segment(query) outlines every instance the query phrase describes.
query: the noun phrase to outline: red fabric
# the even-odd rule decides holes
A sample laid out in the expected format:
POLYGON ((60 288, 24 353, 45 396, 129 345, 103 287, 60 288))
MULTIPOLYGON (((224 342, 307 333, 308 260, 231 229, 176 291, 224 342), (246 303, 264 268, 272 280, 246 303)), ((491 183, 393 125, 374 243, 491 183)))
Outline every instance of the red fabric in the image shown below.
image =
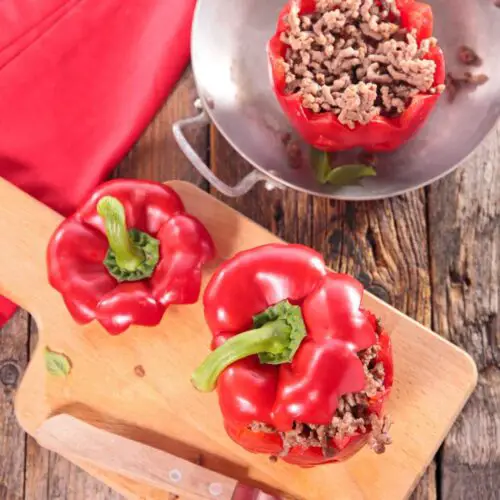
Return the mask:
MULTIPOLYGON (((138 138, 179 77, 189 58, 189 36, 195 0, 5 0, 0 3, 0 137, 0 175, 64 215, 69 214, 110 171, 138 138)), ((0 323, 12 315, 12 306, 3 299, 0 303, 0 323)))

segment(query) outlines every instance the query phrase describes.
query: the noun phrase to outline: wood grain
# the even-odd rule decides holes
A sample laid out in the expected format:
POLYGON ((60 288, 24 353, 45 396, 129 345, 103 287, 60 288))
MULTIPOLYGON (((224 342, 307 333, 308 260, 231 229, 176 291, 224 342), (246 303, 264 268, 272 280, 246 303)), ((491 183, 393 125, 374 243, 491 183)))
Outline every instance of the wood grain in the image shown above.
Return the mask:
MULTIPOLYGON (((146 178, 159 181, 174 178, 182 178, 204 187, 204 182, 181 153, 174 140, 171 130, 173 122, 196 112, 193 105, 196 95, 192 72, 188 68, 170 97, 138 142, 114 172, 113 177, 123 177, 146 178)), ((42 448, 28 435, 26 446, 26 464, 25 497, 28 500, 51 500, 56 498, 73 499, 116 500, 123 497, 61 457, 42 448)), ((188 131, 188 138, 202 157, 207 157, 208 128, 188 131)), ((33 350, 39 340, 36 325, 32 320, 30 332, 30 349, 33 350)), ((19 322, 14 325, 16 332, 27 335, 28 330, 19 330, 22 326, 19 322)), ((9 442, 9 449, 14 447, 14 443, 9 442)))
MULTIPOLYGON (((267 190, 261 182, 252 191, 243 196, 236 198, 227 198, 211 187, 210 191, 214 196, 244 215, 261 225, 279 237, 289 242, 310 245, 312 240, 312 227, 309 215, 309 206, 311 202, 311 198, 303 194, 288 190, 267 190)), ((238 156, 222 136, 212 126, 210 130, 210 162, 212 170, 223 180, 233 186, 243 177, 250 172, 251 168, 245 160, 238 156)))
POLYGON ((430 239, 433 291, 433 316, 435 329, 454 342, 468 350, 475 360, 480 370, 479 386, 443 446, 441 472, 442 499, 497 499, 500 489, 500 449, 498 445, 500 433, 500 333, 499 301, 500 279, 500 125, 466 164, 453 175, 431 187, 429 199, 430 239))
MULTIPOLYGON (((172 133, 172 126, 175 121, 198 113, 194 106, 197 96, 191 69, 187 69, 185 73, 167 101, 141 138, 128 155, 117 168, 114 174, 115 177, 125 177, 140 178, 163 182, 172 179, 180 179, 192 182, 197 185, 206 189, 206 183, 196 171, 177 146, 172 133)), ((208 127, 199 127, 186 131, 186 136, 194 148, 203 159, 208 159, 208 127)))
MULTIPOLYGON (((24 499, 29 500, 52 500, 56 499, 73 500, 89 499, 102 500, 118 500, 123 497, 115 492, 108 486, 97 480, 61 456, 41 447, 31 436, 27 435, 26 440, 25 488, 24 499)), ((38 330, 35 322, 31 319, 29 330, 30 334, 29 343, 31 357, 38 342, 38 330)))
POLYGON ((15 315, 7 325, 1 330, 0 337, 0 498, 7 500, 20 500, 24 498, 24 483, 25 439, 24 433, 17 423, 14 411, 14 397, 27 363, 28 357, 27 349, 28 315, 22 311, 17 311, 15 315))
MULTIPOLYGON (((414 497, 420 500, 446 499, 495 498, 499 489, 499 460, 496 442, 491 436, 500 435, 499 407, 498 298, 498 255, 500 142, 498 130, 468 162, 466 168, 430 188, 428 202, 424 192, 384 202, 365 204, 348 204, 315 199, 294 192, 266 191, 262 186, 239 200, 224 200, 287 241, 310 244, 322 252, 334 268, 352 271, 376 294, 428 325, 431 313, 435 329, 457 342, 472 353, 481 370, 479 386, 447 441, 436 473, 433 468, 416 490, 414 497), (424 265, 427 245, 432 272, 424 265), (441 479, 436 490, 435 474, 441 479), (409 257, 398 254, 409 250, 409 257), (399 285, 402 278, 407 286, 399 285)), ((93 498, 111 500, 119 496, 91 478, 77 474, 74 466, 62 467, 31 439, 27 439, 25 456, 22 435, 13 423, 12 398, 0 383, 0 498, 51 500, 53 495, 81 494, 74 498, 93 498), (24 494, 22 482, 23 474, 11 476, 4 467, 19 466, 24 459, 26 463, 24 494), (58 471, 56 479, 52 480, 52 466, 58 471)), ((175 119, 195 114, 192 103, 196 95, 189 70, 174 93, 143 137, 123 162, 115 175, 156 179, 184 178, 207 187, 179 151, 171 136, 171 126, 175 119)), ((250 169, 213 130, 211 153, 212 166, 226 181, 234 181, 250 169)), ((15 340, 18 358, 29 351, 27 319, 14 321, 0 332, 0 364, 5 358, 3 349, 15 340)), ((190 137, 199 153, 207 159, 207 130, 194 130, 190 137)), ((31 347, 37 337, 32 333, 31 347)))
MULTIPOLYGON (((109 488, 77 468, 62 458, 43 449, 28 435, 24 444, 24 433, 18 428, 13 414, 12 401, 13 389, 9 388, 7 398, 4 392, 0 401, 0 413, 2 422, 1 435, 0 480, 0 498, 4 499, 51 500, 56 498, 73 499, 90 498, 111 500, 121 498, 119 494, 112 492, 109 488), (20 467, 27 473, 10 475, 13 466, 20 467)), ((203 186, 204 183, 177 148, 171 132, 172 123, 176 120, 195 113, 193 104, 196 94, 191 71, 187 70, 166 104, 116 171, 113 176, 149 178, 155 180, 163 180, 173 178, 183 178, 203 186)), ((33 320, 29 329, 26 314, 21 313, 11 324, 0 331, 0 352, 5 353, 11 352, 10 344, 15 338, 18 355, 11 357, 15 360, 33 350, 38 338, 36 326, 33 320)), ((189 138, 197 150, 202 156, 207 154, 207 130, 198 129, 188 133, 189 138)), ((26 362, 26 358, 22 364, 16 361, 15 366, 21 378, 26 362)))
MULTIPOLYGON (((313 246, 323 252, 331 266, 339 271, 353 275, 363 283, 367 290, 424 325, 430 327, 431 307, 429 265, 427 249, 426 201, 425 192, 419 192, 384 201, 363 203, 341 202, 315 199, 313 205, 313 246)), ((434 500, 436 493, 436 469, 434 461, 413 494, 413 500, 434 500)))
MULTIPOLYGON (((228 199, 213 191, 214 195, 284 239, 289 242, 299 242, 310 246, 321 252, 333 269, 354 275, 364 284, 367 290, 428 327, 431 323, 431 294, 427 243, 426 198, 424 190, 408 195, 385 201, 365 203, 349 203, 310 197, 298 192, 276 190, 269 192, 261 185, 239 199, 228 199)), ((216 174, 230 184, 234 184, 251 170, 251 166, 241 158, 237 157, 228 142, 212 126, 211 133, 211 166, 216 174)), ((436 495, 436 467, 434 462, 414 494, 414 500, 434 500, 436 495)))
MULTIPOLYGON (((51 461, 56 460, 65 460, 61 458, 56 459, 48 450, 41 448, 31 436, 26 435, 26 445, 25 498, 29 500, 33 499, 42 500, 51 500, 50 494, 51 490, 50 486, 52 478, 51 461)), ((28 347, 30 360, 38 342, 38 330, 34 320, 30 317, 28 347)), ((65 481, 69 481, 68 477, 65 481)))
MULTIPOLYGON (((427 234, 425 211, 425 194, 422 190, 416 193, 384 201, 363 203, 341 202, 315 199, 313 205, 314 209, 313 222, 313 246, 321 250, 332 266, 339 271, 353 275, 362 282, 367 290, 424 325, 430 327, 430 287, 428 258, 426 242, 427 234)), ((435 463, 434 461, 416 489, 412 500, 431 500, 435 498, 436 486, 435 463)))
MULTIPOLYGON (((308 498, 313 486, 317 498, 404 499, 428 463, 475 385, 476 373, 470 358, 453 346, 368 293, 364 296, 364 305, 380 317, 391 333, 398 370, 394 390, 387 407, 396 423, 393 430, 394 444, 384 456, 377 456, 366 449, 349 461, 334 467, 304 470, 282 463, 275 464, 270 469, 267 457, 248 453, 229 439, 223 429, 216 396, 201 394, 193 390, 189 382, 192 371, 206 355, 209 337, 199 304, 171 309, 159 327, 152 329, 136 327, 120 337, 108 336, 96 322, 84 327, 75 324, 67 312, 60 296, 43 281, 46 243, 61 218, 0 180, 0 194, 9 203, 0 206, 0 232, 11 232, 17 236, 0 248, 6 259, 23 261, 29 280, 18 281, 19 275, 10 267, 0 267, 0 291, 25 304, 39 319, 41 343, 67 355, 73 362, 72 374, 64 380, 51 377, 44 370, 42 348, 36 350, 16 399, 17 417, 24 428, 32 434, 49 414, 64 411, 129 438, 159 447, 190 460, 202 453, 205 466, 243 481, 264 485, 267 490, 278 489, 293 497, 308 498), (133 371, 138 362, 143 366, 147 377, 137 377, 133 371), (414 359, 421 360, 419 370, 415 370, 414 359), (38 294, 33 294, 32 283, 36 283, 38 294), (417 439, 415 428, 421 432, 417 439)), ((189 212, 200 219, 212 235, 222 260, 238 251, 278 240, 269 233, 191 184, 175 182, 171 184, 181 196, 189 212)), ((139 486, 90 468, 94 473, 121 491, 142 492, 139 486)), ((203 283, 209 279, 211 270, 205 269, 203 283)))

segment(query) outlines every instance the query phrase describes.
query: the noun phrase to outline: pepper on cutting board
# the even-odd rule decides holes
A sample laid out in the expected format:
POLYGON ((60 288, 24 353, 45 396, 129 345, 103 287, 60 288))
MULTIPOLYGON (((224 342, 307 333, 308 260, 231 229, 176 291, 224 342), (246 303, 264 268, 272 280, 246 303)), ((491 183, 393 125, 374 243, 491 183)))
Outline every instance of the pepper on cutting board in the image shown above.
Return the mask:
MULTIPOLYGON (((289 29, 286 20, 292 8, 297 8, 300 15, 313 14, 316 9, 316 0, 290 0, 280 13, 276 32, 268 43, 268 52, 273 90, 283 110, 295 128, 307 143, 320 150, 334 152, 360 147, 369 152, 385 152, 397 149, 410 139, 424 124, 439 99, 439 93, 420 93, 413 97, 410 104, 400 115, 392 117, 377 115, 367 124, 357 124, 353 129, 341 123, 334 112, 315 113, 304 107, 300 93, 287 93, 285 62, 287 46, 280 37, 289 29)), ((433 13, 430 5, 412 0, 395 0, 400 13, 400 27, 408 32, 415 32, 417 43, 433 35, 433 13)), ((431 45, 424 58, 435 62, 436 68, 434 76, 434 87, 443 86, 445 79, 445 63, 443 53, 437 45, 431 45)))
POLYGON ((194 372, 192 378, 193 386, 206 393, 217 388, 226 430, 231 438, 249 451, 280 456, 287 462, 306 467, 345 459, 357 451, 367 442, 371 428, 345 436, 318 436, 319 442, 309 446, 307 433, 326 431, 336 414, 341 396, 357 394, 366 389, 365 367, 359 357, 372 349, 375 354, 373 363, 383 374, 383 383, 365 402, 366 416, 382 416, 383 404, 390 392, 393 374, 392 354, 389 336, 380 328, 374 316, 360 306, 364 287, 354 278, 328 270, 321 256, 311 249, 300 245, 271 244, 239 253, 220 267, 213 276, 204 294, 204 307, 206 320, 213 335, 212 352, 194 372), (299 426, 305 437, 302 443, 287 444, 284 437, 299 433, 299 426))
POLYGON ((120 334, 132 325, 152 326, 159 324, 167 307, 172 304, 190 304, 196 302, 200 292, 202 266, 214 257, 215 251, 212 239, 206 229, 198 220, 186 213, 181 199, 171 188, 158 183, 139 180, 119 179, 102 184, 74 215, 64 220, 52 237, 47 250, 48 275, 50 284, 61 293, 72 317, 81 325, 97 319, 110 334, 120 334))

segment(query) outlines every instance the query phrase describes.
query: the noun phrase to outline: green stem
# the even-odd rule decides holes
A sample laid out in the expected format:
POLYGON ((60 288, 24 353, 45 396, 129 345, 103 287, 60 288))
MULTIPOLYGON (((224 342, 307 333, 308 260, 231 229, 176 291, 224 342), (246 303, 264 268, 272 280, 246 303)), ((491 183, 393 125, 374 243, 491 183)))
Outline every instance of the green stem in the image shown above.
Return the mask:
POLYGON ((320 184, 326 184, 328 181, 328 176, 331 171, 330 156, 327 152, 311 147, 310 152, 311 165, 312 165, 316 178, 320 184))
POLYGON ((239 334, 232 337, 211 353, 199 367, 195 371, 192 376, 192 382, 196 389, 203 392, 209 392, 214 390, 219 376, 226 368, 235 362, 249 356, 263 353, 280 354, 289 348, 292 328, 287 321, 279 319, 274 321, 267 323, 262 327, 239 334))
POLYGON ((121 202, 117 199, 111 196, 105 196, 98 201, 97 208, 97 212, 104 221, 107 238, 111 249, 114 253, 116 258, 116 262, 119 268, 132 272, 138 269, 146 258, 144 252, 139 248, 135 246, 130 237, 126 224, 125 210, 121 202))

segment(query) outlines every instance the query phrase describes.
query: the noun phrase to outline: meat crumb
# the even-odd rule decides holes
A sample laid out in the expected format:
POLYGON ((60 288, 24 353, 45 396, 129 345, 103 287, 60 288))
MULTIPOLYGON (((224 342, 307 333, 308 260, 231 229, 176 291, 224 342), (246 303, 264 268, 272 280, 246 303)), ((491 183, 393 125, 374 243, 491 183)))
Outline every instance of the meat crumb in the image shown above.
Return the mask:
MULTIPOLYGON (((381 417, 369 411, 369 403, 370 399, 385 391, 384 381, 385 377, 384 365, 377 359, 381 348, 378 344, 358 353, 363 366, 365 374, 365 389, 358 393, 345 394, 339 398, 337 410, 329 425, 317 425, 295 422, 291 431, 279 433, 283 443, 283 447, 279 456, 286 456, 293 447, 320 447, 325 457, 332 457, 335 453, 330 444, 332 439, 341 439, 358 434, 370 434, 368 444, 377 453, 383 453, 391 441, 388 433, 391 423, 388 417, 381 417)), ((272 434, 277 432, 273 426, 262 422, 254 422, 247 427, 252 431, 272 434)), ((377 322, 377 330, 379 335, 381 330, 380 322, 377 322)), ((278 457, 271 457, 272 462, 278 457)))
POLYGON ((372 431, 368 440, 368 444, 375 453, 380 454, 385 453, 386 447, 392 443, 391 437, 389 435, 389 431, 392 423, 390 419, 386 416, 381 418, 376 415, 371 415, 371 427, 372 431))
POLYGON ((395 0, 316 0, 316 12, 300 16, 298 7, 294 6, 285 19, 289 29, 280 35, 282 42, 288 46, 284 60, 286 92, 300 94, 304 107, 314 113, 332 112, 336 114, 340 122, 352 129, 358 124, 366 124, 379 115, 392 117, 402 114, 410 103, 413 97, 420 93, 438 94, 444 90, 444 86, 434 85, 436 62, 424 57, 437 42, 433 37, 417 42, 416 34, 402 29, 399 24, 400 14, 395 0))
POLYGON ((253 432, 272 433, 276 433, 275 428, 267 424, 259 422, 254 422, 250 425, 249 429, 253 432))
POLYGON ((463 64, 473 66, 480 66, 482 63, 482 59, 478 55, 473 49, 469 47, 464 45, 464 46, 459 47, 458 56, 459 59, 463 64))

